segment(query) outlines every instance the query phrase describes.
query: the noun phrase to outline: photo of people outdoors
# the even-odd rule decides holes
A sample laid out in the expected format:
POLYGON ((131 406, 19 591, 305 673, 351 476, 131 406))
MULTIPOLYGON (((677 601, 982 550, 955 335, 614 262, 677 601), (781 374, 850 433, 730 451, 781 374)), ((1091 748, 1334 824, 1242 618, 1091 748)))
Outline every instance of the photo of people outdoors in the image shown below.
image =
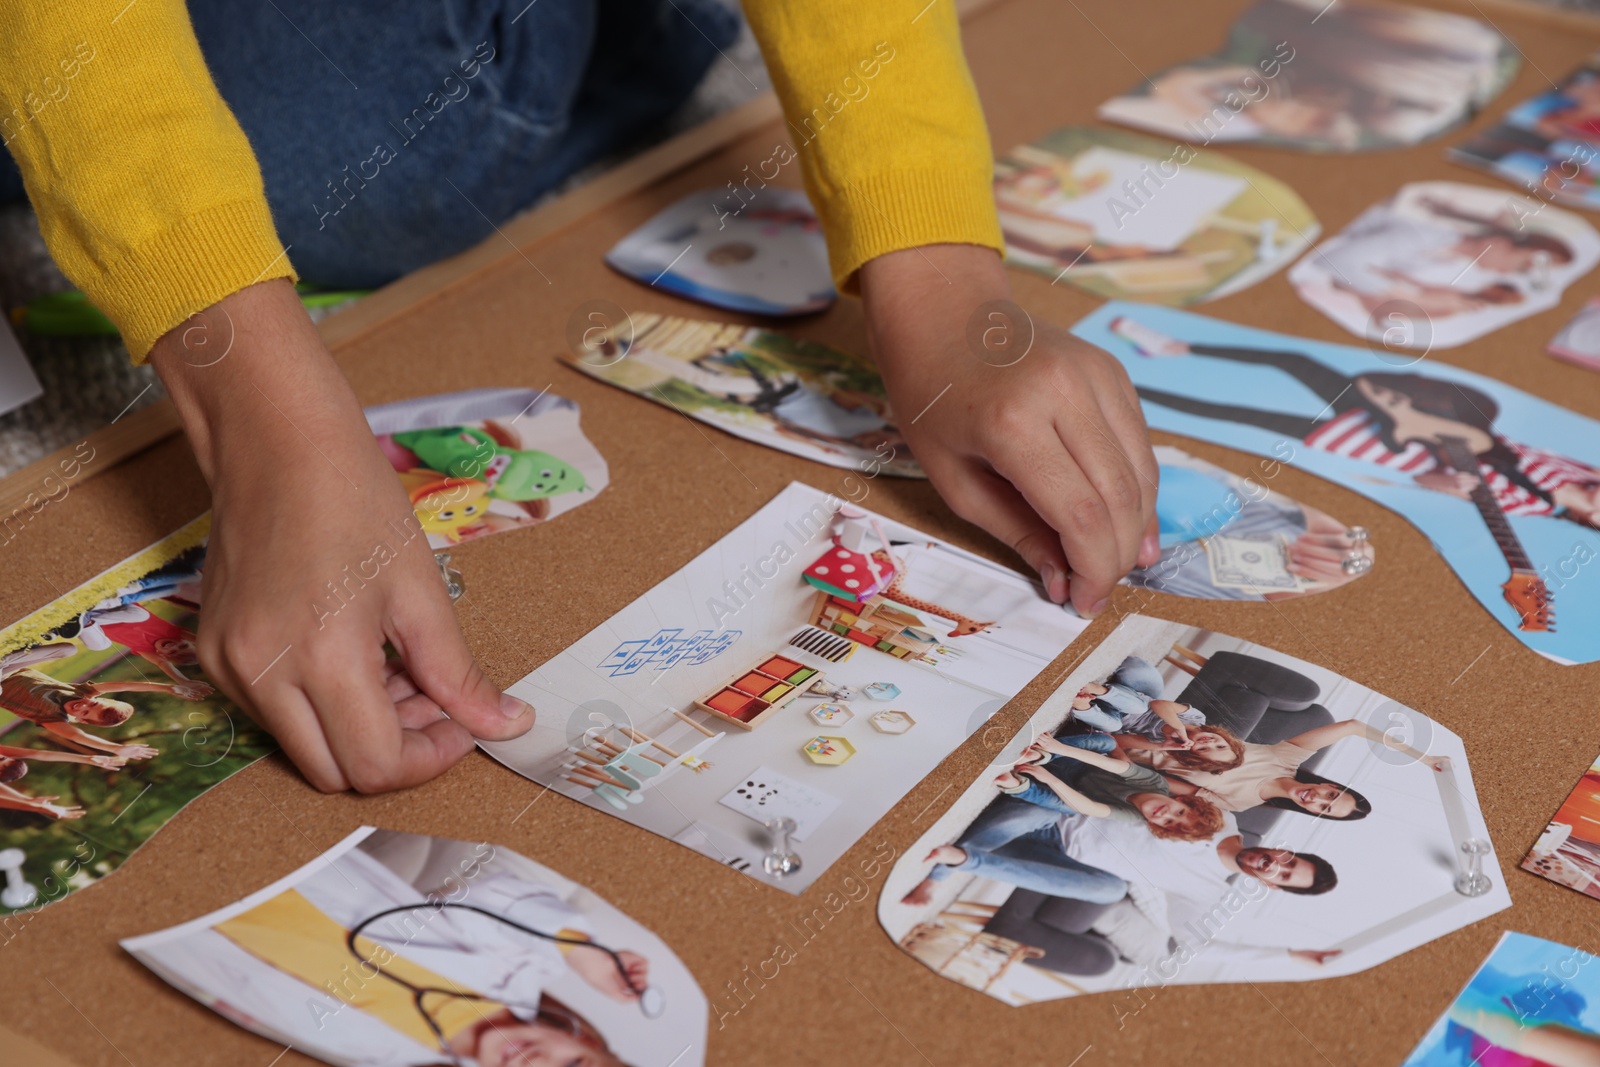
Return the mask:
POLYGON ((705 1057, 707 1002, 688 970, 658 937, 587 889, 506 848, 365 827, 288 877, 228 907, 169 929, 122 941, 123 947, 170 984, 244 1028, 340 1067, 420 1067, 444 1064, 489 1067, 700 1067, 705 1057))
POLYGON ((896 426, 880 377, 873 362, 817 342, 797 339, 765 329, 636 312, 611 329, 585 334, 582 358, 565 351, 560 359, 575 369, 747 440, 835 467, 919 478, 924 476, 896 426))
POLYGON ((1195 143, 1250 142, 1315 151, 1344 152, 1416 144, 1467 120, 1502 90, 1518 66, 1518 54, 1510 42, 1488 24, 1473 18, 1415 7, 1351 1, 1330 5, 1324 0, 1260 0, 1234 21, 1226 43, 1216 52, 1151 75, 1139 87, 1100 105, 1100 117, 1195 143))
POLYGON ((1339 234, 1323 242, 1294 266, 1288 277, 1304 300, 1352 333, 1391 348, 1431 349, 1455 346, 1557 305, 1567 286, 1589 272, 1600 259, 1600 235, 1578 215, 1538 201, 1493 189, 1450 182, 1420 182, 1404 185, 1392 198, 1363 212, 1339 234))
POLYGON ((1073 332, 1119 357, 1131 377, 1152 427, 1253 453, 1321 475, 1400 513, 1426 534, 1477 600, 1525 645, 1561 663, 1600 660, 1600 572, 1583 564, 1600 554, 1600 424, 1493 379, 1435 361, 1397 369, 1390 354, 1249 328, 1171 309, 1113 302, 1080 321, 1073 332))
POLYGON ((1065 128, 1013 149, 996 161, 995 193, 1009 260, 1102 297, 1135 299, 1170 305, 1197 304, 1248 287, 1292 262, 1321 232, 1312 211, 1294 191, 1273 177, 1224 156, 1129 133, 1084 126, 1065 128))
POLYGON ((1551 89, 1513 107, 1493 126, 1449 150, 1450 159, 1493 173, 1543 199, 1553 199, 1578 207, 1600 210, 1600 173, 1595 166, 1595 156, 1600 150, 1600 61, 1592 58, 1551 89))
POLYGON ((1510 905, 1502 876, 1491 860, 1489 892, 1474 898, 1455 892, 1460 836, 1487 837, 1460 739, 1429 718, 1332 672, 1233 637, 1132 614, 1056 690, 983 775, 896 863, 880 896, 879 921, 902 948, 938 973, 1012 1004, 1171 983, 1308 980, 1365 969, 1510 905))
POLYGON ((0 914, 49 904, 108 875, 193 799, 278 746, 207 680, 199 667, 195 639, 207 524, 204 518, 105 572, 0 633, 0 849, 15 850, 17 889, 0 897, 0 914))

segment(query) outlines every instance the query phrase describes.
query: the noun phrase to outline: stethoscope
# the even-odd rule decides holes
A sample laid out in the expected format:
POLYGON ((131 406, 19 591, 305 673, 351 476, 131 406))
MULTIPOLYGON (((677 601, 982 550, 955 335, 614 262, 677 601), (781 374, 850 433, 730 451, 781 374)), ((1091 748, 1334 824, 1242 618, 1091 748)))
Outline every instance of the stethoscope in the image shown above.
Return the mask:
MULTIPOLYGON (((532 936, 559 944, 590 947, 605 952, 611 959, 625 987, 635 996, 644 1018, 653 1020, 662 1017, 665 1008, 664 995, 654 986, 640 987, 634 984, 617 952, 610 947, 588 940, 552 934, 526 926, 487 910, 472 905, 443 901, 395 906, 367 917, 347 932, 346 946, 359 963, 410 992, 415 1009, 430 1029, 445 1054, 452 1055, 441 1027, 425 1005, 425 998, 430 995, 504 1004, 504 999, 444 988, 419 986, 397 976, 363 955, 355 944, 363 931, 375 922, 399 914, 425 909, 435 912, 454 909, 476 913, 532 936)), ((575 1031, 576 1022, 568 1017, 565 1024, 575 1031)))

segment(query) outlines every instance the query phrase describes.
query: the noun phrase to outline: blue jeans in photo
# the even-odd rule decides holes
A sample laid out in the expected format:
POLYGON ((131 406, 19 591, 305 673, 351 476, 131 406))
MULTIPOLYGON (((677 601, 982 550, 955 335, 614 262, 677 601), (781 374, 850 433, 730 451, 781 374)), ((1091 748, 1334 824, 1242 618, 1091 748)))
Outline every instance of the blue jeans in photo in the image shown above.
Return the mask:
MULTIPOLYGON (((1071 807, 1047 786, 1030 776, 1018 773, 1017 777, 1023 782, 1022 789, 1004 794, 1009 798, 1027 803, 1056 813, 1074 813, 1075 809, 1071 807)), ((1073 785, 1084 772, 1090 769, 1088 764, 1069 756, 1057 756, 1038 765, 1068 785, 1073 785)), ((1087 733, 1057 739, 1066 745, 1108 755, 1116 751, 1116 742, 1107 733, 1087 733)))
POLYGON ((969 873, 1050 895, 1104 904, 1114 903, 1125 895, 1128 885, 1120 876, 1080 863, 1065 854, 1056 812, 1002 795, 985 808, 954 844, 967 854, 964 862, 951 866, 935 864, 928 877, 938 882, 954 872, 969 873))

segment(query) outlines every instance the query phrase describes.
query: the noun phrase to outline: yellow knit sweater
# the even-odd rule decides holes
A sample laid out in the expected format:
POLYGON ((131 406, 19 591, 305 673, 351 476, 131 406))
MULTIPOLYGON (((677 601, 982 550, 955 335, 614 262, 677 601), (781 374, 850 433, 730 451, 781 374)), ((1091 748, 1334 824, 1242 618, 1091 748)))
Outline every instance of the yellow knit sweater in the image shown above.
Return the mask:
MULTIPOLYGON (((196 312, 257 281, 295 275, 273 225, 251 146, 212 82, 181 0, 13 0, 0 6, 0 135, 18 163, 46 241, 59 266, 118 326, 134 359, 141 361, 158 338, 196 312)), ((747 0, 747 11, 787 115, 789 140, 733 177, 724 209, 731 211, 789 164, 797 163, 824 226, 836 280, 847 290, 862 263, 890 251, 939 241, 1002 247, 991 191, 991 154, 980 108, 963 58, 953 0, 747 0)))

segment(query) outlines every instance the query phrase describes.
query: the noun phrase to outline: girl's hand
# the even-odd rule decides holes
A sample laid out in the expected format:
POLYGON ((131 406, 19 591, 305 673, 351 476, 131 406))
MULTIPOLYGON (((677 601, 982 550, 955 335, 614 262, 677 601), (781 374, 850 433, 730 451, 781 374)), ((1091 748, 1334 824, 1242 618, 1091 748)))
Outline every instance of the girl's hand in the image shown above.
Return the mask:
POLYGON ((377 446, 355 397, 285 279, 236 292, 162 338, 150 355, 180 413, 213 497, 213 518, 204 574, 199 643, 201 664, 227 695, 267 728, 311 783, 321 790, 374 792, 414 785, 440 774, 472 749, 475 737, 501 740, 521 735, 533 724, 532 708, 502 693, 479 671, 461 635, 437 568, 394 471, 377 446), (406 671, 385 677, 386 644, 395 650, 406 671))
POLYGON ((188 681, 181 683, 175 684, 170 688, 174 695, 186 700, 194 701, 204 699, 214 692, 213 686, 201 681, 188 681))
POLYGON ((1343 950, 1337 949, 1320 950, 1290 949, 1287 954, 1293 959, 1318 965, 1324 965, 1329 959, 1339 956, 1343 950))
POLYGON ((1448 756, 1440 755, 1424 755, 1419 758, 1419 762, 1437 772, 1442 772, 1451 768, 1451 761, 1448 756))
POLYGON ((102 769, 114 770, 124 768, 126 761, 125 757, 109 755, 94 755, 86 757, 85 762, 102 769))
POLYGON ((140 743, 117 745, 112 757, 121 761, 138 760, 153 758, 159 754, 158 750, 150 746, 140 743))
POLYGON ((1154 512, 1158 472, 1137 396, 1117 359, 1044 321, 1028 319, 1011 301, 1010 287, 1000 256, 991 249, 968 245, 930 245, 891 253, 866 262, 859 274, 871 346, 896 415, 897 424, 932 483, 956 513, 1009 545, 1038 573, 1050 598, 1090 617, 1104 610, 1115 584, 1136 565, 1152 565, 1160 556, 1154 512))

